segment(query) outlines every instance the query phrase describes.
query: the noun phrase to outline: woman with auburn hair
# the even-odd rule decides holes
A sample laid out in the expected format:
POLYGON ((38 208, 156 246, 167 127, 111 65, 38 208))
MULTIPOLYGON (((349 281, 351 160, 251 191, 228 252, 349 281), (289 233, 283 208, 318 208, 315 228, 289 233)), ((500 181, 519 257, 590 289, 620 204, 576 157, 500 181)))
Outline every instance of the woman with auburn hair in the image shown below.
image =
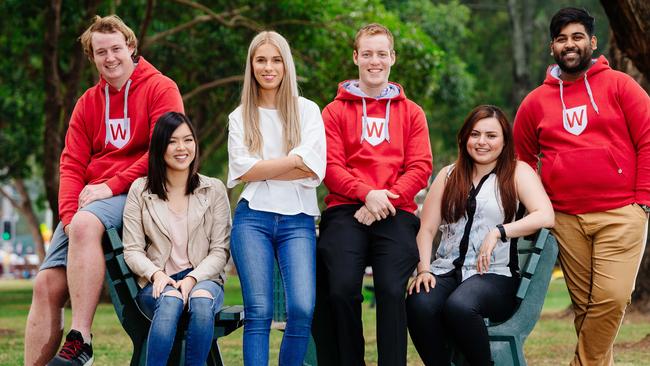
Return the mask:
POLYGON ((269 333, 273 311, 273 264, 277 260, 283 283, 286 302, 287 322, 279 357, 279 365, 302 365, 309 339, 315 299, 315 247, 316 243, 315 218, 320 214, 317 202, 316 189, 324 177, 326 161, 325 134, 319 106, 299 96, 293 59, 287 41, 276 32, 264 31, 255 36, 248 49, 241 103, 229 116, 229 162, 228 187, 245 184, 234 215, 231 245, 234 261, 240 278, 246 317, 244 325, 244 365, 268 365, 269 333))
POLYGON ((204 176, 198 173, 199 148, 194 127, 185 115, 175 112, 168 112, 160 117, 153 130, 149 151, 148 175, 136 180, 131 187, 125 205, 123 222, 124 260, 137 277, 141 288, 136 299, 139 307, 151 323, 147 340, 146 365, 167 365, 177 331, 177 326, 183 313, 188 312, 186 345, 184 355, 186 365, 204 365, 212 345, 215 317, 223 304, 225 274, 224 268, 229 258, 230 206, 224 184, 217 179, 204 176))
POLYGON ((543 227, 553 227, 554 213, 550 202, 537 175, 530 166, 516 160, 511 127, 502 111, 495 106, 481 105, 470 112, 458 134, 458 157, 455 163, 442 169, 432 183, 421 214, 421 226, 417 238, 420 260, 417 269, 417 275, 408 288, 407 307, 409 332, 419 354, 426 365, 450 365, 451 353, 447 343, 450 339, 459 348, 471 365, 492 365, 487 329, 482 318, 486 317, 495 322, 506 320, 514 312, 516 305, 515 296, 519 281, 516 243, 513 239, 533 233, 543 227), (432 263, 432 243, 438 230, 442 231, 442 238, 432 263), (523 217, 524 209, 529 213, 523 217))

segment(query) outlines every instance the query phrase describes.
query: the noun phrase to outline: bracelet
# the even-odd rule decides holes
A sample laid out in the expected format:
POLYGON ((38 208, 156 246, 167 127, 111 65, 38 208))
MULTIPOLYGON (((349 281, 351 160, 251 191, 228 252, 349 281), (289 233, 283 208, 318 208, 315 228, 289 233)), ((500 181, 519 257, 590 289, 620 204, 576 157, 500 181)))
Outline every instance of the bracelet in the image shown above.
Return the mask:
POLYGON ((500 233, 500 240, 503 242, 507 242, 507 238, 505 229, 503 225, 501 224, 497 224, 496 227, 500 233))
POLYGON ((433 272, 429 270, 430 271, 423 271, 417 272, 416 277, 422 274, 428 273, 429 274, 434 275, 434 273, 433 272))

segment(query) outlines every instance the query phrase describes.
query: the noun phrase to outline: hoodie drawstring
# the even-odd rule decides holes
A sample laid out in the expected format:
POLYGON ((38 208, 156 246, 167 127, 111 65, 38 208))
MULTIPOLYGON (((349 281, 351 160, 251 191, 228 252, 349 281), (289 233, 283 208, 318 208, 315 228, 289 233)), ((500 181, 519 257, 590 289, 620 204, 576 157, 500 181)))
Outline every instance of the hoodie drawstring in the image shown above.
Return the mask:
POLYGON ((563 82, 560 78, 559 81, 559 86, 561 103, 562 103, 563 116, 566 116, 566 106, 563 97, 563 82))
POLYGON ((391 100, 390 99, 387 101, 386 108, 386 112, 385 117, 386 123, 385 127, 386 131, 385 136, 386 134, 386 141, 390 143, 389 127, 390 109, 391 100))
MULTIPOLYGON (((110 112, 109 85, 106 82, 105 89, 105 121, 106 129, 105 146, 108 144, 110 131, 110 122, 109 124, 110 116, 109 118, 110 112)), ((128 115, 128 99, 129 89, 132 81, 133 80, 129 79, 126 84, 125 88, 124 105, 124 117, 123 117, 125 125, 124 127, 128 132, 130 129, 128 115)))
POLYGON ((590 85, 587 78, 587 73, 585 73, 584 76, 584 80, 585 84, 592 106, 596 112, 598 115, 599 113, 599 111, 594 99, 590 85))
POLYGON ((365 98, 362 97, 362 130, 360 143, 362 143, 364 139, 364 131, 366 131, 367 127, 367 120, 366 103, 365 98))
MULTIPOLYGON (((559 68, 557 65, 549 71, 550 75, 554 77, 558 81, 559 85, 560 93, 560 98, 562 103, 563 115, 566 115, 566 106, 563 97, 563 81, 559 75, 559 68)), ((594 98, 590 85, 587 78, 587 72, 584 75, 584 83, 592 106, 596 113, 599 114, 599 110, 594 98)))

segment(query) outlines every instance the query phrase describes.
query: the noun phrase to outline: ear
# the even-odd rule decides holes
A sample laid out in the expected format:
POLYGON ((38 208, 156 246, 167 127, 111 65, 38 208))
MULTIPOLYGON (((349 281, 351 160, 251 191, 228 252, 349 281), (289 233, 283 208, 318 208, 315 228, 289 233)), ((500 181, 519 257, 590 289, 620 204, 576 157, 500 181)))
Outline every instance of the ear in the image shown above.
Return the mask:
POLYGON ((132 45, 128 45, 128 49, 131 57, 133 57, 135 51, 135 47, 132 45))
POLYGON ((396 54, 394 50, 391 50, 391 66, 393 66, 395 64, 396 60, 396 54))
POLYGON ((549 44, 550 54, 552 56, 554 56, 553 47, 553 42, 552 40, 549 44))
POLYGON ((591 42, 590 40, 592 50, 598 49, 597 48, 597 39, 595 35, 591 37, 591 42))
POLYGON ((353 53, 353 61, 355 65, 358 65, 358 55, 357 50, 354 50, 353 53))

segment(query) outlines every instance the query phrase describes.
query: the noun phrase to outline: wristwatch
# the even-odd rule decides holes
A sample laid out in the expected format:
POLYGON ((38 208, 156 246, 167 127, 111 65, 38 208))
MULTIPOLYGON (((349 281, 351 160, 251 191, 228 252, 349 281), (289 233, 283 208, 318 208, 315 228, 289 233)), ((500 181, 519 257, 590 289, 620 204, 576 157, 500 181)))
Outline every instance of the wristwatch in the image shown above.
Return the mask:
POLYGON ((646 213, 650 213, 650 206, 643 204, 638 204, 646 213))

